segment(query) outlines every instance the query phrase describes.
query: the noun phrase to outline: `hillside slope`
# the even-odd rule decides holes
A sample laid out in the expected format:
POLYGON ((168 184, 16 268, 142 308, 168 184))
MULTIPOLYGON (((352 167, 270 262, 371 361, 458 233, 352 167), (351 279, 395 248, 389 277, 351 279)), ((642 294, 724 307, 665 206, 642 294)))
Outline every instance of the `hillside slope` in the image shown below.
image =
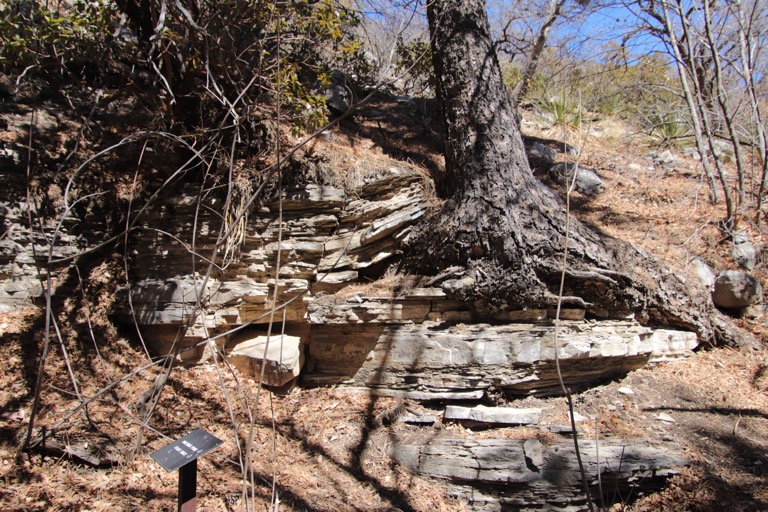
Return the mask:
MULTIPOLYGON (((0 504, 4 510, 173 510, 177 476, 163 472, 147 455, 196 426, 205 428, 226 442, 200 462, 198 506, 204 510, 241 510, 244 484, 236 465, 243 455, 233 439, 233 417, 239 439, 253 439, 254 474, 252 482, 256 509, 265 509, 278 498, 282 510, 468 510, 467 497, 447 497, 445 482, 415 475, 393 460, 393 446, 454 439, 475 440, 501 439, 536 440, 548 447, 568 438, 552 428, 569 422, 563 398, 512 397, 498 390, 482 393, 483 404, 541 410, 540 426, 485 428, 446 419, 443 397, 423 402, 410 396, 388 397, 361 391, 345 382, 319 387, 297 386, 280 395, 258 390, 255 379, 220 363, 174 368, 141 436, 139 432, 149 395, 162 373, 158 365, 131 375, 149 361, 140 341, 131 331, 119 329, 112 314, 126 308, 119 290, 126 277, 119 243, 89 258, 82 258, 77 269, 59 273, 53 306, 64 342, 53 341, 36 426, 56 429, 56 439, 27 455, 19 454, 31 408, 45 322, 42 308, 28 300, 37 277, 34 261, 19 261, 7 272, 18 290, 0 323, 5 370, 0 377, 0 504), (81 396, 92 396, 111 385, 81 413, 70 416, 81 396), (76 387, 66 370, 70 360, 76 387), (411 416, 433 420, 404 421, 411 416)), ((602 377, 594 387, 575 396, 583 440, 639 438, 678 444, 691 463, 658 494, 645 497, 631 505, 638 510, 768 509, 766 487, 768 432, 768 360, 761 346, 705 347, 683 359, 643 367, 607 383, 602 377)), ((708 204, 707 192, 696 163, 676 150, 653 148, 646 137, 619 121, 608 119, 584 128, 583 133, 561 133, 530 112, 522 129, 529 140, 556 149, 556 160, 576 159, 560 149, 564 140, 582 148, 580 162, 599 173, 606 187, 598 196, 574 195, 574 214, 607 234, 641 245, 693 280, 693 257, 701 257, 717 271, 735 267, 728 243, 718 229, 719 208, 708 204)), ((401 103, 385 97, 296 157, 292 179, 354 189, 364 200, 363 184, 380 169, 395 165, 439 179, 441 160, 432 107, 426 102, 401 103)), ((132 126, 140 129, 148 114, 116 100, 87 120, 73 118, 55 104, 43 107, 48 125, 35 133, 34 190, 42 204, 54 211, 61 206, 63 182, 56 172, 67 167, 73 140, 86 156, 122 138, 132 126), (91 135, 79 143, 78 132, 91 135)), ((338 281, 317 295, 321 298, 397 297, 420 284, 384 265, 368 265, 342 293, 338 281)), ((6 106, 3 141, 10 157, 3 176, 9 195, 19 204, 24 199, 24 106, 6 106)), ((122 169, 136 157, 135 148, 109 158, 84 186, 84 194, 101 188, 124 200, 136 178, 122 169)), ((142 278, 164 267, 174 249, 153 259, 141 253, 155 242, 139 242, 133 262, 142 278)), ((142 177, 147 189, 181 158, 148 153, 146 163, 156 174, 142 177)), ((25 245, 22 209, 5 214, 5 241, 25 245)), ((111 220, 109 202, 70 230, 73 236, 121 219, 111 220)), ((765 317, 733 321, 765 339, 765 317)), ((531 156, 535 172, 555 187, 540 157, 531 156)), ((763 247, 760 230, 745 223, 754 245, 763 247)), ((77 241, 60 245, 62 258, 76 250, 77 241)), ((753 275, 765 282, 765 268, 761 260, 753 275)), ((617 507, 638 497, 616 494, 617 507)), ((166 209, 157 213, 158 222, 168 222, 166 209)), ((458 311, 455 323, 472 320, 458 311)), ((301 257, 286 261, 300 270, 301 257)), ((171 215, 178 215, 184 205, 175 205, 171 215)), ((362 250, 359 261, 371 256, 362 250)))

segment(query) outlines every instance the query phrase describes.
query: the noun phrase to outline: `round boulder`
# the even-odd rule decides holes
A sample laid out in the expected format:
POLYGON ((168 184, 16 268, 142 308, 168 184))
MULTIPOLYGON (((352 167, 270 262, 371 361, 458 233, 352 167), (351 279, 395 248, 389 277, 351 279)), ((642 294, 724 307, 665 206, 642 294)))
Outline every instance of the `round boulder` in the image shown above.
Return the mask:
POLYGON ((749 274, 745 272, 731 270, 727 270, 722 272, 717 276, 712 297, 714 304, 719 307, 729 309, 736 309, 759 303, 763 300, 763 290, 759 281, 749 274))
POLYGON ((563 162, 555 165, 550 168, 550 174, 555 181, 560 184, 569 183, 573 178, 574 171, 576 172, 575 189, 585 195, 594 197, 605 191, 605 184, 597 173, 590 169, 575 164, 570 162, 563 162))

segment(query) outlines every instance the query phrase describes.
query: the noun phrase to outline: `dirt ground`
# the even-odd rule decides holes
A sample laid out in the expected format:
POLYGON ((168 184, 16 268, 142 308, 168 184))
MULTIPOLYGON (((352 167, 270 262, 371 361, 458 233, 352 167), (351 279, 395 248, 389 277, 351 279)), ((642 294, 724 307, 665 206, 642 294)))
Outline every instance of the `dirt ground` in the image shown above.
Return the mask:
MULTIPOLYGON (((163 471, 148 455, 195 427, 204 428, 225 442, 199 461, 198 509, 208 511, 242 510, 247 501, 256 510, 311 511, 469 511, 466 504, 445 496, 440 483, 412 475, 395 464, 386 453, 393 440, 416 435, 483 437, 491 434, 448 423, 419 428, 394 421, 402 406, 423 407, 338 387, 307 389, 300 386, 281 396, 258 390, 255 382, 220 364, 176 369, 147 423, 136 405, 161 372, 159 364, 137 372, 150 362, 137 343, 120 332, 99 309, 111 302, 90 289, 91 309, 77 302, 74 292, 59 303, 66 354, 54 343, 46 364, 35 433, 42 427, 57 434, 28 454, 18 451, 26 437, 42 348, 44 319, 38 307, 0 316, 0 509, 10 511, 59 510, 176 510, 177 475, 163 471), (55 440, 91 457, 90 462, 63 454, 55 440), (244 480, 238 468, 247 459, 253 460, 252 477, 244 480), (67 329, 65 318, 88 325, 90 329, 67 329), (98 397, 78 411, 78 395, 98 397), (253 448, 251 454, 239 451, 235 436, 253 448), (73 379, 66 370, 65 359, 78 369, 73 379)), ((762 348, 704 347, 686 359, 635 370, 623 379, 574 395, 577 412, 585 418, 581 428, 586 438, 653 437, 679 442, 692 465, 670 480, 665 490, 613 510, 768 511, 768 355, 762 348)), ((575 197, 575 214, 603 231, 646 247, 681 272, 687 272, 692 257, 701 256, 718 270, 733 268, 726 239, 718 228, 722 206, 710 206, 697 162, 677 155, 674 165, 654 166, 650 154, 659 152, 644 135, 609 119, 588 136, 581 163, 594 169, 606 180, 606 192, 594 199, 575 197)), ((358 117, 357 136, 368 138, 388 153, 416 162, 434 175, 441 169, 428 108, 411 109, 411 117, 395 112, 388 124, 358 117), (407 131, 414 139, 396 136, 405 118, 411 123, 407 131)), ((562 424, 567 416, 564 398, 524 399, 510 405, 543 407, 543 423, 562 424)), ((733 321, 766 342, 765 318, 733 321)), ((557 131, 528 128, 526 135, 553 142, 565 138, 557 131)), ((757 247, 766 245, 758 226, 743 222, 757 247)), ((535 436, 534 429, 504 429, 491 435, 535 436)), ((766 273, 762 258, 754 274, 765 283, 766 273)), ((566 135, 571 144, 578 145, 579 134, 566 135)), ((745 207, 744 219, 752 219, 754 212, 745 207)), ((370 109, 407 107, 379 104, 370 109)))

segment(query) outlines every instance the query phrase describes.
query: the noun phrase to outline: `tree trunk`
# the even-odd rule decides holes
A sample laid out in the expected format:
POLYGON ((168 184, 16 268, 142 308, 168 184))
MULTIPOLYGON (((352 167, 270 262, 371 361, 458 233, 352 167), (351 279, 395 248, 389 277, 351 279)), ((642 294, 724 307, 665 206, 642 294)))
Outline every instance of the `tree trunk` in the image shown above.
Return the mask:
MULTIPOLYGON (((515 111, 505 87, 491 38, 484 0, 437 0, 427 5, 438 96, 445 128, 446 178, 437 188, 446 201, 439 214, 414 234, 405 261, 412 271, 433 276, 455 265, 467 269, 467 275, 450 286, 452 294, 473 304, 477 314, 552 305, 559 285, 562 253, 566 229, 566 214, 563 202, 532 175, 515 120, 515 111)), ((712 341, 715 335, 710 314, 716 315, 705 292, 679 279, 651 256, 619 240, 602 237, 578 222, 571 221, 565 292, 571 304, 583 306, 592 317, 623 318, 632 314, 645 321, 697 330, 704 340, 712 341)))

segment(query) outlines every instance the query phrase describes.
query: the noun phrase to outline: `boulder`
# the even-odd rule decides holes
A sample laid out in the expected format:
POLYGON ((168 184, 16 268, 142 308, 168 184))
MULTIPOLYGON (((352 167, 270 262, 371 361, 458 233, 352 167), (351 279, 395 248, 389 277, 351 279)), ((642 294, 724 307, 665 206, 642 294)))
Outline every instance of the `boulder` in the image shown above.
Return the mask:
POLYGON ((325 91, 326 103, 330 111, 337 115, 345 114, 349 109, 349 101, 348 103, 349 94, 346 88, 342 85, 335 85, 325 91))
POLYGON ((537 158, 543 160, 551 164, 554 163, 557 157, 557 152, 553 149, 545 145, 535 141, 530 150, 530 157, 537 158))
POLYGON ((719 307, 729 309, 737 309, 744 308, 753 304, 757 304, 763 300, 763 290, 759 281, 749 274, 745 272, 731 270, 727 270, 720 273, 717 277, 712 297, 714 304, 719 307))
POLYGON ((265 366, 264 383, 271 386, 279 387, 288 384, 299 375, 303 361, 303 353, 300 338, 296 336, 278 335, 269 338, 260 331, 257 336, 251 331, 246 330, 236 335, 227 346, 231 346, 226 359, 246 375, 258 380, 261 373, 262 364, 266 362, 265 366))
POLYGON ((589 196, 597 196, 605 190, 605 185, 601 178, 593 171, 589 169, 570 162, 555 164, 550 170, 550 175, 559 184, 569 183, 573 176, 574 169, 576 169, 576 174, 575 189, 582 194, 589 196))

